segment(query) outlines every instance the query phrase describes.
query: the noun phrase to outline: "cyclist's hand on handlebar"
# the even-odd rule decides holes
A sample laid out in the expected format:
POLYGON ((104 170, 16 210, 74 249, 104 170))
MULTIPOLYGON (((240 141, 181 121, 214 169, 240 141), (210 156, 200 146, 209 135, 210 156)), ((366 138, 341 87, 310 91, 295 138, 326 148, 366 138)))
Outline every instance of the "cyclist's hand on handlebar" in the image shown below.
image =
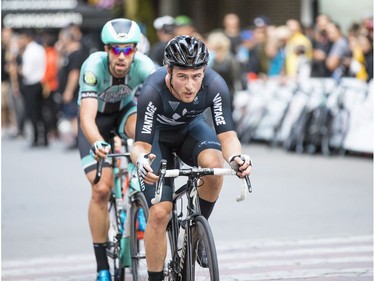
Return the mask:
POLYGON ((105 158, 108 153, 110 152, 111 146, 110 144, 104 141, 96 141, 92 146, 90 150, 90 155, 97 160, 99 160, 99 158, 105 158))
POLYGON ((150 184, 154 183, 158 180, 158 176, 157 176, 153 173, 153 169, 151 168, 151 164, 155 158, 156 157, 155 155, 150 153, 146 154, 143 153, 138 156, 137 161, 137 168, 139 177, 144 180, 145 183, 150 184))
POLYGON ((241 178, 242 178, 250 174, 252 166, 252 162, 249 156, 244 154, 240 155, 235 155, 231 157, 230 156, 229 163, 230 165, 233 170, 237 172, 237 176, 241 178))

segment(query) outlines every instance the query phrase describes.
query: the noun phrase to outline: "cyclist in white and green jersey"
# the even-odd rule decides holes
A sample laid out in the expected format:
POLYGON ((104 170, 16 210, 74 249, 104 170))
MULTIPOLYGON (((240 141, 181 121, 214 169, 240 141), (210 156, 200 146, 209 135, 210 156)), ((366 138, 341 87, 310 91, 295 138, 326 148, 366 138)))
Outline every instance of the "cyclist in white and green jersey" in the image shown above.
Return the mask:
POLYGON ((108 217, 107 204, 110 194, 112 182, 112 170, 108 161, 104 163, 101 180, 97 184, 93 183, 96 173, 96 161, 99 157, 104 158, 110 150, 109 140, 111 131, 116 131, 118 135, 124 138, 134 138, 135 132, 136 116, 135 91, 155 69, 155 65, 150 58, 137 51, 137 45, 141 37, 140 29, 136 22, 128 19, 113 19, 104 25, 101 34, 101 38, 106 50, 92 53, 82 65, 80 75, 80 87, 78 100, 79 110, 79 121, 78 144, 83 168, 92 188, 92 193, 89 205, 89 221, 97 264, 97 281, 111 281, 106 251, 106 247, 108 228, 108 217))

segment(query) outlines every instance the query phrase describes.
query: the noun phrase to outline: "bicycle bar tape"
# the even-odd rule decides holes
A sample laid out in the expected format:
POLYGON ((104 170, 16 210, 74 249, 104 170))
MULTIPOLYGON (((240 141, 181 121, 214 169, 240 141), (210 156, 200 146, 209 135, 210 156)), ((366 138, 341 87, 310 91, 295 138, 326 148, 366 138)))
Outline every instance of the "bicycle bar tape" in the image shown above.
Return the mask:
POLYGON ((162 159, 160 163, 159 175, 159 179, 157 184, 155 192, 155 196, 151 201, 152 204, 156 204, 160 202, 162 197, 163 185, 165 174, 166 174, 167 162, 166 160, 162 159))
POLYGON ((102 170, 104 161, 104 158, 100 158, 98 162, 97 163, 97 169, 96 176, 94 180, 94 184, 97 184, 100 180, 102 174, 102 170))

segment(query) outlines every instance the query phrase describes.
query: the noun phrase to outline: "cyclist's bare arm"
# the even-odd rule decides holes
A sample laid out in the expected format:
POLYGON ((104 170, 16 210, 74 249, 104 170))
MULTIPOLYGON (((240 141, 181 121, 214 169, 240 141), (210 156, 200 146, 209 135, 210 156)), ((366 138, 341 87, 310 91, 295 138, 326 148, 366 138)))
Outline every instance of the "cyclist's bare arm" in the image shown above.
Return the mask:
MULTIPOLYGON (((80 109, 80 124, 84 134, 88 141, 93 144, 97 141, 104 141, 104 139, 101 135, 95 121, 98 109, 98 103, 97 99, 91 98, 82 99, 80 109)), ((97 156, 104 158, 109 151, 98 149, 97 156)))
MULTIPOLYGON (((242 147, 240 142, 237 137, 236 133, 233 131, 229 131, 218 134, 219 141, 221 142, 222 148, 222 153, 225 160, 228 161, 232 156, 237 155, 241 155, 242 153, 242 147)), ((250 163, 246 163, 241 167, 240 167, 240 171, 236 174, 242 178, 248 175, 250 175, 251 170, 251 166, 250 163)), ((235 161, 241 166, 243 162, 239 157, 235 157, 235 161)))
MULTIPOLYGON (((152 161, 155 157, 156 156, 153 154, 149 154, 150 153, 151 149, 151 145, 145 142, 140 141, 136 141, 133 146, 132 150, 131 151, 131 158, 134 165, 138 166, 139 158, 140 156, 148 154, 148 156, 152 161)), ((149 165, 145 168, 149 171, 145 177, 143 178, 144 182, 148 184, 152 184, 156 182, 157 181, 159 177, 157 176, 149 165)))

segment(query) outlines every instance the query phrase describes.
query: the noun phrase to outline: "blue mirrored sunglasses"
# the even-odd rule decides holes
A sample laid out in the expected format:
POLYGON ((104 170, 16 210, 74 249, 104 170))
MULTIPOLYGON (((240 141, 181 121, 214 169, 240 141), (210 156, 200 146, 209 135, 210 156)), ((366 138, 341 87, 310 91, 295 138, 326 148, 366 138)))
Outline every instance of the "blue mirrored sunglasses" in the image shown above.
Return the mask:
POLYGON ((115 55, 120 55, 121 53, 121 52, 126 56, 131 55, 135 51, 134 47, 129 46, 127 47, 122 48, 117 46, 110 46, 110 48, 111 52, 115 55))

